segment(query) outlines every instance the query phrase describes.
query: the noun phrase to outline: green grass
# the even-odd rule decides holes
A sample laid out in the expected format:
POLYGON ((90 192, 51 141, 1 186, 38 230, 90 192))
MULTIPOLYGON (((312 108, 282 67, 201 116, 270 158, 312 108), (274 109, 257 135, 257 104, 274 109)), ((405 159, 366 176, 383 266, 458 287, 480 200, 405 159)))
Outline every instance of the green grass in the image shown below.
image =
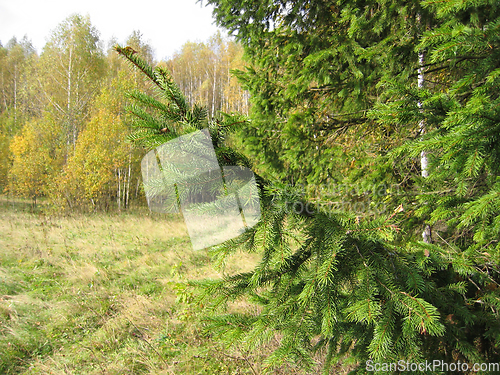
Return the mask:
MULTIPOLYGON (((181 216, 151 214, 145 209, 133 213, 118 213, 60 216, 52 214, 41 204, 34 209, 28 201, 7 199, 0 196, 0 374, 184 374, 260 374, 263 361, 278 341, 252 354, 224 347, 204 332, 199 307, 180 298, 175 291, 182 291, 185 280, 222 277, 213 269, 207 250, 193 251, 181 216)), ((232 273, 251 270, 258 260, 258 254, 239 254, 227 263, 225 272, 232 273)), ((239 301, 230 308, 241 312, 256 312, 255 307, 239 301)), ((292 365, 275 374, 304 374, 292 365)))
MULTIPOLYGON (((231 351, 222 348, 203 334, 193 306, 176 302, 175 286, 184 280, 220 276, 210 265, 210 259, 205 251, 193 251, 182 218, 174 215, 152 215, 145 211, 135 213, 58 216, 44 214, 43 205, 34 209, 27 201, 0 198, 0 374, 254 374, 249 364, 231 351)), ((235 271, 244 263, 249 270, 255 259, 244 255, 228 267, 235 271)))

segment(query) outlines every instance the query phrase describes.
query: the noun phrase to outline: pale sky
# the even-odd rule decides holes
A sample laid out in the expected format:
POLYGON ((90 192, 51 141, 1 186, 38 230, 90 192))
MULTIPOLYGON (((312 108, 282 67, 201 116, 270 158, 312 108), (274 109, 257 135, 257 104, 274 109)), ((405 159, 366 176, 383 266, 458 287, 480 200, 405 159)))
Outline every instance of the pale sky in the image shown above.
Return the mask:
MULTIPOLYGON (((219 29, 213 23, 211 6, 202 5, 194 0, 165 0, 145 1, 88 0, 84 1, 60 0, 0 0, 0 40, 4 47, 14 35, 19 41, 26 34, 40 54, 50 34, 62 21, 72 14, 77 13, 84 16, 89 15, 92 25, 98 29, 105 46, 114 35, 119 43, 123 44, 135 29, 142 33, 144 41, 149 43, 155 51, 157 60, 172 56, 186 41, 205 41, 219 29)), ((221 30, 222 34, 227 34, 221 30)))

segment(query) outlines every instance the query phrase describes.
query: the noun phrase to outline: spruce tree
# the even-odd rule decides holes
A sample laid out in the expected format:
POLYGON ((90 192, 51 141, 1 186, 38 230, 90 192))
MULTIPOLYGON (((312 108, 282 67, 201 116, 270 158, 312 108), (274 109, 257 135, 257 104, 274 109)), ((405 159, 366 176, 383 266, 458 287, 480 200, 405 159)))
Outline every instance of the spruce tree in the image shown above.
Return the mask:
MULTIPOLYGON (((220 165, 243 165, 252 168, 251 158, 266 165, 258 170, 262 217, 259 223, 240 236, 210 250, 217 264, 240 249, 261 253, 261 260, 252 272, 230 275, 222 279, 190 282, 207 308, 207 330, 230 342, 253 350, 280 333, 280 347, 268 356, 264 370, 271 372, 288 361, 312 369, 314 353, 323 353, 323 373, 329 374, 335 362, 354 366, 353 373, 367 373, 365 362, 434 361, 478 363, 499 361, 498 282, 499 195, 497 83, 500 12, 495 2, 450 1, 434 4, 423 2, 345 2, 341 5, 322 1, 246 2, 215 1, 217 22, 235 32, 244 43, 252 66, 238 75, 252 94, 253 108, 250 120, 224 114, 208 122, 202 108, 188 103, 165 69, 151 67, 129 49, 118 47, 117 51, 143 72, 158 90, 158 99, 137 92, 130 94, 137 104, 130 109, 137 119, 133 141, 150 149, 178 136, 208 127, 220 165), (322 192, 313 201, 296 182, 318 186, 331 182, 352 181, 367 187, 379 182, 393 185, 372 197, 374 203, 384 202, 387 211, 366 215, 326 205, 332 194, 322 192), (227 303, 244 298, 261 307, 255 315, 227 313, 227 303), (416 81, 419 66, 418 51, 426 50, 425 89, 418 89, 416 81), (421 224, 428 219, 434 225, 435 243, 420 242, 421 224), (354 141, 354 145, 347 145, 361 160, 354 163, 335 145, 335 140, 354 141), (418 159, 422 150, 429 154, 429 178, 422 179, 418 159), (228 143, 228 133, 247 136, 241 143, 242 154, 228 143), (427 132, 421 137, 418 124, 425 119, 427 132)), ((355 192, 341 199, 358 198, 364 192, 355 192)))

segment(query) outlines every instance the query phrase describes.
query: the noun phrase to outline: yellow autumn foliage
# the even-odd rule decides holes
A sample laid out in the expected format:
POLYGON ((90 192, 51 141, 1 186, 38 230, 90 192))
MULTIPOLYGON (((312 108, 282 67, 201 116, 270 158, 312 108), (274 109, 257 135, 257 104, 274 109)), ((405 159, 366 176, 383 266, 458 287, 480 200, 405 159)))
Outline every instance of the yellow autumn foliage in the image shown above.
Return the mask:
POLYGON ((37 198, 44 196, 49 190, 59 165, 61 164, 60 142, 53 128, 54 125, 52 117, 45 117, 41 119, 33 120, 25 125, 19 135, 14 136, 10 143, 10 152, 12 156, 12 166, 9 171, 8 176, 8 188, 11 193, 30 198, 36 203, 37 198))
POLYGON ((88 210, 107 210, 117 194, 117 186, 120 182, 120 172, 128 162, 131 146, 124 141, 129 130, 122 119, 120 98, 108 89, 104 89, 102 93, 96 101, 92 117, 78 137, 75 148, 58 180, 57 186, 51 199, 60 207, 64 208, 88 210))

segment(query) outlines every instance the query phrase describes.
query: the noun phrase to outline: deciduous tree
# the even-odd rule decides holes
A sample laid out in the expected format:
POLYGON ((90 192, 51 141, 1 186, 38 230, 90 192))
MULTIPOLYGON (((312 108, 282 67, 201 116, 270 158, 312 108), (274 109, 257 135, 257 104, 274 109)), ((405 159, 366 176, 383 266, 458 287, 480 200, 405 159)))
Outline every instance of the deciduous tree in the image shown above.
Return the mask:
POLYGON ((61 140, 58 138, 58 134, 54 127, 54 120, 47 116, 41 119, 32 120, 25 125, 19 135, 17 135, 10 141, 10 150, 12 157, 12 165, 8 173, 9 183, 9 191, 15 194, 31 198, 35 205, 38 198, 46 195, 52 186, 61 162, 60 155, 61 140))
POLYGON ((188 42, 165 64, 170 70, 175 81, 184 93, 190 103, 202 103, 207 106, 210 118, 216 116, 218 111, 223 111, 229 113, 237 110, 242 113, 248 113, 248 93, 244 91, 232 73, 232 70, 244 67, 243 52, 241 45, 225 38, 219 33, 210 38, 206 43, 188 42))
POLYGON ((75 147, 75 151, 71 155, 57 183, 57 187, 53 192, 52 198, 60 207, 78 210, 107 210, 113 206, 116 200, 118 208, 126 207, 129 202, 131 185, 133 189, 137 184, 131 184, 131 180, 138 178, 137 163, 137 154, 133 152, 130 145, 126 143, 124 138, 128 133, 128 128, 124 122, 123 106, 125 105, 124 91, 133 87, 131 77, 125 74, 120 74, 112 83, 111 87, 105 88, 93 104, 91 117, 84 129, 79 135, 75 147))
POLYGON ((102 48, 99 42, 99 33, 91 24, 89 18, 78 15, 72 15, 62 22, 53 32, 40 57, 42 77, 40 79, 41 90, 48 105, 66 135, 67 141, 66 158, 72 148, 74 149, 78 135, 88 117, 90 107, 93 98, 100 86, 100 80, 103 76, 104 62, 102 48))

